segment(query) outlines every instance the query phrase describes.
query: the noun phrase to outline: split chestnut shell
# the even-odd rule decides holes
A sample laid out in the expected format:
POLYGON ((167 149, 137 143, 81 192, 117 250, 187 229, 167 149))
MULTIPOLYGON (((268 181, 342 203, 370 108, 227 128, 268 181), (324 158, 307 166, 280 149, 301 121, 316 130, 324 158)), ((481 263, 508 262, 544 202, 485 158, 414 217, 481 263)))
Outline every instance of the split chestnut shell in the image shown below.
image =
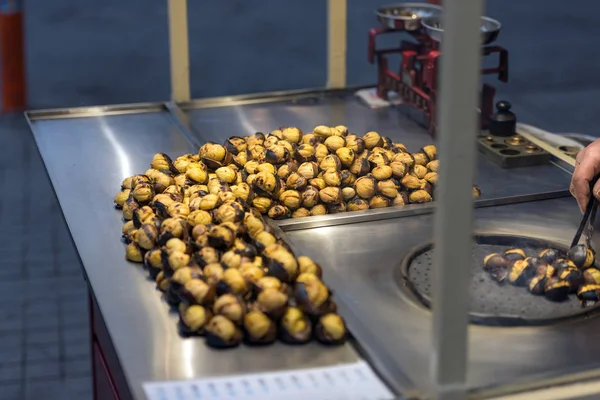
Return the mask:
POLYGON ((577 267, 581 269, 585 269, 589 268, 594 265, 595 259, 595 254, 593 250, 588 247, 584 244, 580 244, 573 247, 569 250, 568 255, 568 259, 572 261, 577 267))

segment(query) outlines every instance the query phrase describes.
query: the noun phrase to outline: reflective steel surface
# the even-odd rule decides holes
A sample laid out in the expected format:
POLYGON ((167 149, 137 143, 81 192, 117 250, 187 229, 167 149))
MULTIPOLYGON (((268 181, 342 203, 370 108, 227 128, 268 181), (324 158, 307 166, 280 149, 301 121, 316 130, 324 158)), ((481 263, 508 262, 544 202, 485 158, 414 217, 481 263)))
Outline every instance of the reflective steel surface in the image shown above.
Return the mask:
MULTIPOLYGON (((421 215, 413 217, 287 232, 294 246, 327 266, 325 277, 341 299, 349 306, 346 316, 351 330, 371 358, 380 361, 380 372, 387 377, 394 377, 406 392, 428 389, 431 348, 431 313, 408 297, 395 280, 395 270, 411 249, 432 240, 432 215, 421 215)), ((592 318, 538 327, 500 327, 470 326, 468 386, 482 397, 496 391, 509 392, 528 386, 542 386, 554 382, 559 377, 574 378, 576 373, 600 368, 600 318, 592 318)), ((475 230, 479 233, 496 234, 514 234, 536 237, 569 245, 581 218, 574 200, 565 198, 480 209, 476 210, 475 230)))
POLYGON ((88 279, 110 334, 131 391, 136 398, 144 398, 141 382, 153 380, 186 379, 218 375, 330 365, 355 361, 359 358, 350 345, 337 348, 326 348, 316 344, 297 347, 278 345, 258 349, 242 347, 232 351, 209 350, 201 339, 182 339, 177 332, 175 314, 171 313, 140 266, 126 262, 124 258, 124 247, 120 240, 122 222, 120 215, 112 206, 112 200, 123 178, 147 170, 153 155, 158 151, 174 156, 195 150, 172 120, 168 112, 146 112, 135 114, 128 110, 124 113, 116 112, 110 115, 61 119, 53 117, 46 119, 37 112, 29 115, 33 133, 83 264, 88 279))

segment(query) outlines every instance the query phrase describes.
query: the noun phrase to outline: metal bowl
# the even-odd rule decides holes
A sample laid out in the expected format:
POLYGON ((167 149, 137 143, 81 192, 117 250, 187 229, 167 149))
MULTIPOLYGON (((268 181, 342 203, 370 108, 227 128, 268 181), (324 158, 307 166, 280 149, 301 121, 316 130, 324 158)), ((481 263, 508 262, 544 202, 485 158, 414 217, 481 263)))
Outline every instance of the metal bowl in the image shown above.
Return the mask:
MULTIPOLYGON (((496 40, 501 30, 501 23, 494 19, 487 17, 481 17, 481 27, 482 45, 486 45, 490 44, 496 40)), ((433 16, 421 19, 421 23, 424 28, 427 35, 432 39, 438 42, 441 42, 444 30, 443 28, 441 15, 437 16, 433 16)))
POLYGON ((380 8, 375 12, 379 20, 386 28, 393 29, 402 29, 408 31, 414 31, 421 28, 421 21, 423 18, 434 17, 441 17, 442 12, 442 8, 439 6, 421 3, 404 3, 385 6, 380 8))

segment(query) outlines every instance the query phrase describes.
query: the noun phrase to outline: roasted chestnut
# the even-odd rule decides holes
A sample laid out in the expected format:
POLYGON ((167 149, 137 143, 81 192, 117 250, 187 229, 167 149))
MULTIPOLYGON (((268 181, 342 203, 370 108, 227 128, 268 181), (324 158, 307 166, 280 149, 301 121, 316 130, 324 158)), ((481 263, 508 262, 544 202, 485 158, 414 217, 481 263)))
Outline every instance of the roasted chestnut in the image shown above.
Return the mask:
POLYGON ((407 174, 401 179, 401 185, 407 189, 411 190, 415 190, 420 189, 423 187, 423 182, 418 178, 413 175, 407 174))
POLYGON ((553 264, 554 267, 559 270, 567 268, 577 268, 577 266, 571 260, 559 258, 553 264))
POLYGON ((508 268, 510 264, 508 260, 501 255, 496 253, 493 253, 488 255, 484 258, 484 262, 483 269, 489 272, 499 268, 508 268))
POLYGON ((355 181, 354 187, 356 194, 360 197, 367 200, 375 196, 376 191, 376 187, 377 181, 371 175, 367 175, 359 178, 355 181))
POLYGON ((420 166, 425 166, 430 160, 428 156, 423 152, 419 152, 412 154, 415 161, 415 166, 419 165, 420 166))
POLYGON ((554 249, 549 248, 544 250, 543 250, 539 253, 539 257, 548 264, 553 264, 559 259, 560 255, 559 251, 554 249))
POLYGON ((336 187, 341 186, 342 180, 342 174, 338 170, 331 168, 323 172, 323 179, 325 182, 327 186, 332 186, 336 187))
POLYGON ((393 168, 388 165, 382 165, 375 167, 371 172, 373 177, 378 180, 386 180, 392 177, 393 173, 393 168))
POLYGON ((347 206, 345 202, 342 201, 338 204, 331 204, 327 205, 327 208, 328 214, 332 214, 346 212, 347 210, 347 206))
POLYGON ((334 313, 328 313, 328 314, 321 316, 315 328, 315 336, 318 341, 324 344, 333 345, 338 345, 344 343, 347 339, 348 334, 346 328, 344 321, 340 316, 334 313))
POLYGON ((204 266, 203 271, 209 285, 216 287, 217 283, 222 279, 224 274, 224 270, 221 264, 217 263, 211 263, 204 266))
POLYGON ((218 315, 212 318, 205 327, 206 342, 209 346, 217 348, 225 348, 234 347, 240 344, 243 338, 243 333, 234 323, 224 316, 218 315))
POLYGON ((299 208, 292 213, 292 218, 300 218, 310 216, 310 210, 307 209, 303 207, 302 207, 300 208, 299 208))
POLYGON ((584 244, 580 244, 573 247, 569 250, 567 255, 569 260, 571 260, 577 267, 581 269, 585 269, 589 268, 594 264, 595 260, 595 252, 584 244))
POLYGON ((277 320, 283 316, 288 300, 287 294, 278 289, 272 288, 265 288, 258 293, 255 304, 256 308, 272 319, 277 320))
POLYGON ((357 196, 348 201, 347 206, 348 211, 360 211, 364 210, 369 209, 369 205, 368 201, 357 196))
POLYGON ((586 284, 600 284, 600 270, 599 270, 595 268, 589 268, 583 271, 583 276, 586 284))
POLYGON ((277 337, 277 327, 275 323, 263 313, 258 310, 252 310, 244 316, 243 325, 246 333, 245 338, 249 344, 261 345, 273 343, 277 337))
POLYGON ((240 270, 236 269, 229 268, 229 269, 224 270, 221 280, 217 282, 216 291, 217 289, 217 295, 222 296, 223 294, 232 293, 239 296, 243 297, 247 295, 249 291, 249 286, 247 282, 244 278, 240 270))
POLYGON ((376 132, 372 131, 366 133, 363 137, 364 142, 367 149, 372 149, 375 147, 379 147, 383 145, 382 137, 376 132))
POLYGON ((308 342, 311 338, 312 329, 312 325, 309 319, 299 308, 293 307, 289 307, 285 309, 280 326, 280 339, 284 342, 290 344, 300 344, 308 342))
POLYGON ((263 231, 256 235, 255 239, 255 243, 258 250, 262 251, 270 245, 276 243, 277 239, 270 233, 266 231, 263 231))
POLYGON ((544 294, 546 282, 548 278, 544 275, 536 275, 531 279, 529 283, 528 288, 531 293, 535 295, 540 295, 544 294))
POLYGON ((556 268, 553 266, 544 262, 541 262, 536 268, 536 274, 539 275, 543 275, 547 277, 548 278, 555 276, 557 272, 556 268))
POLYGON ((596 284, 587 284, 580 287, 577 292, 577 296, 584 307, 591 306, 597 303, 600 299, 600 285, 596 284))
POLYGON ((297 282, 295 285, 294 294, 299 307, 307 314, 313 316, 319 316, 331 312, 335 312, 335 305, 330 298, 330 293, 328 289, 320 280, 315 278, 304 282, 297 282))
POLYGON ((390 199, 384 196, 380 195, 376 195, 370 199, 369 202, 369 208, 373 209, 380 208, 384 208, 389 206, 390 204, 390 199))
POLYGON ((355 156, 355 151, 352 149, 348 147, 343 147, 336 150, 336 155, 339 159, 342 165, 346 167, 349 167, 354 162, 355 156))
POLYGON ((305 162, 298 167, 298 169, 297 173, 302 176, 306 179, 309 180, 314 178, 318 175, 319 171, 319 166, 314 162, 305 162))
POLYGON ((361 154, 365 149, 365 144, 364 139, 353 134, 349 134, 351 135, 346 136, 346 147, 350 148, 351 149, 356 153, 354 154, 361 154))
POLYGON ((197 304, 202 305, 211 304, 214 300, 216 291, 215 286, 208 283, 203 279, 197 278, 192 278, 185 283, 183 287, 179 291, 179 295, 182 302, 188 304, 197 304))
POLYGON ((270 198, 279 190, 280 186, 280 181, 278 177, 274 174, 266 171, 258 172, 252 183, 255 192, 259 196, 270 198))
POLYGON ((159 248, 155 248, 145 253, 144 258, 144 264, 148 270, 150 276, 155 279, 158 274, 162 271, 163 265, 163 261, 162 250, 159 248))
POLYGON ((216 249, 212 247, 204 247, 199 250, 195 252, 193 256, 196 263, 201 267, 203 267, 209 264, 218 263, 220 258, 220 252, 216 249))
POLYGON ((212 315, 210 311, 200 305, 187 305, 181 304, 179 308, 180 326, 182 333, 189 336, 194 335, 203 335, 205 327, 211 319, 212 315))
POLYGON ((310 273, 315 275, 321 279, 322 273, 322 269, 319 264, 313 261, 310 257, 305 256, 301 256, 297 258, 299 273, 310 273))
POLYGON ((220 225, 212 227, 208 233, 208 239, 210 246, 211 246, 217 249, 226 249, 230 248, 233 244, 236 236, 236 232, 230 227, 224 224, 220 224, 220 225))
POLYGON ((273 219, 276 220, 285 219, 290 217, 291 213, 289 209, 285 206, 281 205, 275 205, 269 209, 268 212, 268 216, 273 219))
POLYGON ((252 201, 252 206, 259 210, 262 214, 266 214, 273 204, 273 200, 267 197, 255 197, 252 201))
POLYGON ((415 203, 419 204, 426 203, 433 201, 433 199, 430 193, 425 190, 415 190, 409 194, 409 199, 410 203, 415 203))
POLYGON ((246 312, 246 306, 244 302, 237 296, 233 294, 227 293, 216 298, 213 307, 213 313, 216 315, 222 315, 226 317, 231 321, 237 325, 241 325, 243 323, 243 319, 246 312))
POLYGON ((243 221, 245 214, 244 210, 241 204, 235 201, 225 201, 217 210, 216 216, 221 223, 228 222, 239 223, 243 221))
POLYGON ((330 186, 323 189, 319 191, 319 197, 323 203, 329 205, 338 204, 343 200, 341 188, 337 187, 330 186))
POLYGON ((324 142, 324 144, 331 153, 336 153, 337 150, 343 148, 346 144, 346 142, 344 138, 340 136, 329 136, 324 142))
POLYGON ((126 247, 126 259, 133 262, 137 262, 139 263, 143 262, 144 256, 142 252, 142 250, 138 244, 134 242, 130 242, 126 247))
POLYGON ((546 298, 552 301, 563 301, 567 298, 569 293, 571 289, 569 282, 560 279, 556 277, 547 279, 545 287, 545 294, 546 298))
POLYGON ((354 161, 348 168, 349 171, 357 176, 362 176, 366 175, 370 172, 371 168, 370 164, 367 158, 362 156, 356 156, 354 161))
POLYGON ((508 277, 510 283, 517 286, 525 286, 529 281, 536 273, 536 269, 531 266, 526 260, 516 260, 510 269, 508 277))
POLYGON ((568 282, 570 287, 570 293, 576 293, 579 287, 585 283, 584 273, 580 270, 576 268, 564 268, 558 271, 557 276, 560 279, 568 282))
POLYGON ((288 283, 293 281, 296 277, 298 273, 298 264, 296 259, 293 254, 280 245, 275 243, 266 247, 263 253, 269 273, 269 275, 276 277, 282 281, 288 283))
POLYGON ((513 248, 506 250, 503 255, 508 261, 514 261, 523 260, 527 257, 526 256, 525 252, 521 249, 517 248, 513 248))

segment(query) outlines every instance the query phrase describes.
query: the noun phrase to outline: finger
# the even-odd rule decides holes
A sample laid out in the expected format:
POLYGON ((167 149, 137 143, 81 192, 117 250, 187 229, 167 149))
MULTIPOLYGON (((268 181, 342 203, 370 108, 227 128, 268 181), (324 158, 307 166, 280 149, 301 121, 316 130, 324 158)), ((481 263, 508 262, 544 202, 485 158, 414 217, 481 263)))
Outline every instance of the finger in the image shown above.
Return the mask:
POLYGON ((572 178, 573 192, 581 211, 583 212, 587 206, 590 195, 590 189, 589 184, 598 171, 598 163, 599 161, 596 156, 590 156, 582 159, 579 165, 576 167, 572 178))
POLYGON ((596 182, 593 189, 593 193, 595 198, 600 201, 600 180, 596 182))

